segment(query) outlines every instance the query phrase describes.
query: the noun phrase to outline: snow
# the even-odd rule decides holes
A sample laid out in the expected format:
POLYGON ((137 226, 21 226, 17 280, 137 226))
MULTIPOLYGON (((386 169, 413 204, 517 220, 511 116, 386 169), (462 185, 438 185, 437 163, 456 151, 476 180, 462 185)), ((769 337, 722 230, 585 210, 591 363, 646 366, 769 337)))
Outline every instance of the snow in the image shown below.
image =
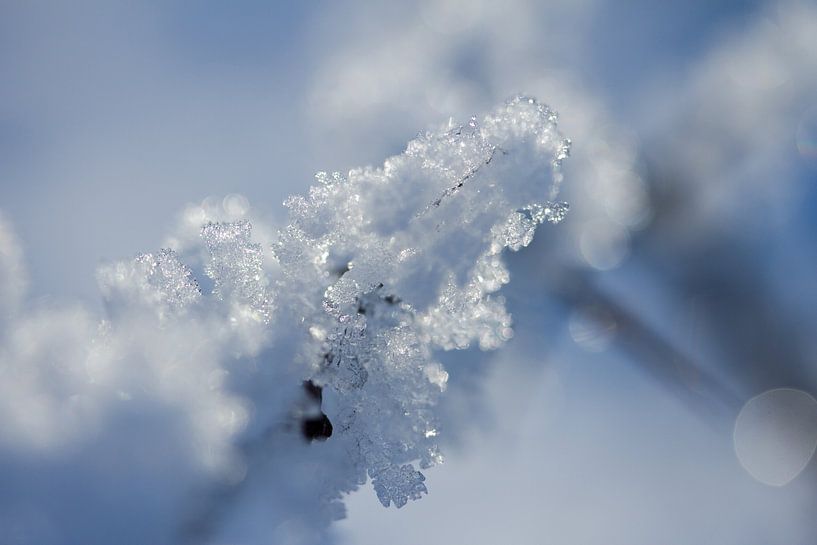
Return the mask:
POLYGON ((502 252, 527 247, 540 223, 562 221, 568 205, 555 201, 570 143, 559 131, 557 114, 533 98, 517 96, 484 117, 422 133, 381 167, 353 169, 347 175, 320 173, 307 195, 290 197, 288 224, 278 229, 266 224, 240 195, 186 209, 163 250, 100 266, 97 277, 106 308, 104 317, 80 307, 31 310, 13 302, 24 298, 19 251, 8 228, 0 231, 2 274, 13 291, 4 310, 0 450, 5 465, 17 467, 30 516, 17 517, 21 542, 60 543, 60 535, 71 535, 85 543, 100 542, 108 533, 126 534, 119 542, 175 543, 180 535, 198 542, 229 540, 245 531, 220 514, 247 503, 268 506, 267 533, 320 534, 331 521, 343 516, 343 496, 369 480, 381 504, 400 508, 428 493, 423 470, 443 461, 437 441, 446 434, 436 415, 449 376, 434 354, 477 344, 483 349, 496 349, 512 336, 511 319, 497 291, 510 280, 502 252), (32 485, 41 473, 59 480, 72 476, 82 507, 72 513, 49 501, 49 485, 32 485), (300 419, 327 418, 332 430, 311 443, 302 436, 300 419), (134 523, 151 530, 131 533, 130 523, 119 518, 93 523, 96 512, 123 513, 135 508, 134 523), (49 522, 39 531, 29 527, 28 520, 49 522))

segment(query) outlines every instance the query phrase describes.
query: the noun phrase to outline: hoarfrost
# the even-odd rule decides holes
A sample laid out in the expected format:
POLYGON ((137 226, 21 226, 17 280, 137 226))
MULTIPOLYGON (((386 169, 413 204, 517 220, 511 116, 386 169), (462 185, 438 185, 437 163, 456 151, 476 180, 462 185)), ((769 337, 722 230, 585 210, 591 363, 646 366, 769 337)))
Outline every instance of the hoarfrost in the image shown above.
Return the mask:
MULTIPOLYGON (((538 225, 546 221, 557 224, 567 213, 567 204, 555 202, 561 178, 560 168, 571 143, 557 131, 557 114, 531 97, 516 97, 479 122, 474 116, 463 125, 450 124, 437 132, 425 132, 409 143, 404 153, 387 159, 381 168, 360 168, 345 174, 320 172, 306 196, 292 196, 284 203, 289 210, 289 223, 274 236, 271 249, 277 268, 270 277, 264 270, 263 248, 252 240, 252 225, 247 219, 231 222, 207 222, 201 229, 207 256, 205 272, 214 282, 214 298, 231 306, 230 317, 243 310, 265 324, 275 319, 277 329, 295 326, 291 353, 305 380, 333 396, 333 407, 326 408, 336 442, 342 444, 356 475, 368 475, 382 504, 400 507, 426 493, 425 476, 413 466, 429 467, 442 460, 437 444, 439 426, 434 409, 447 381, 447 373, 434 356, 435 350, 463 349, 476 342, 481 349, 495 349, 512 336, 511 318, 498 291, 511 277, 500 256, 506 248, 515 251, 529 244, 538 225)), ((154 283, 157 293, 167 298, 168 283, 154 283)), ((149 262, 153 258, 139 257, 137 263, 149 262)))
MULTIPOLYGON (((202 490, 201 478, 217 489, 190 518, 194 537, 218 535, 219 501, 237 501, 256 489, 240 485, 251 474, 257 482, 283 471, 310 479, 318 466, 321 479, 304 487, 307 506, 294 507, 269 492, 273 526, 310 512, 324 524, 342 515, 341 496, 370 479, 381 504, 401 507, 428 492, 422 470, 443 461, 437 442, 443 430, 435 410, 449 375, 434 354, 477 344, 481 349, 495 349, 512 336, 511 319, 498 290, 511 279, 501 253, 527 247, 540 223, 562 221, 568 206, 557 201, 561 162, 568 155, 569 143, 558 131, 556 113, 531 98, 518 96, 484 118, 423 133, 378 168, 366 167, 343 174, 318 173, 308 194, 287 199, 289 222, 277 231, 257 220, 243 197, 225 198, 220 209, 211 201, 185 210, 180 228, 168 238, 168 249, 100 267, 98 278, 108 314, 98 328, 88 313, 51 313, 15 318, 27 326, 0 332, 9 342, 0 352, 0 364, 7 369, 6 398, 44 400, 38 412, 20 410, 12 423, 0 431, 0 446, 24 436, 32 448, 51 449, 55 437, 84 449, 82 423, 94 422, 96 442, 118 444, 126 427, 113 414, 138 420, 146 442, 165 440, 169 421, 180 430, 160 472, 143 466, 145 476, 179 475, 174 494, 155 499, 185 505, 184 495, 202 490), (62 384, 52 392, 35 380, 52 368, 52 355, 63 367, 62 384), (32 352, 28 329, 66 330, 32 352), (297 417, 317 423, 310 435, 297 433, 297 417), (62 406, 81 404, 82 418, 66 419, 62 406)), ((14 246, 0 230, 0 273, 14 280, 17 268, 14 246)), ((2 312, 17 316, 16 304, 2 312)))
POLYGON ((262 266, 262 249, 260 245, 251 241, 252 226, 248 220, 242 220, 236 222, 208 223, 202 227, 202 235, 210 255, 210 260, 206 268, 206 274, 216 283, 213 292, 219 299, 228 299, 250 312, 252 316, 266 323, 271 320, 273 309, 272 298, 266 287, 267 283, 262 266))
POLYGON ((196 301, 201 296, 201 291, 190 269, 180 262, 174 250, 164 249, 157 254, 140 254, 131 262, 122 262, 101 267, 98 272, 98 279, 102 293, 107 299, 126 298, 130 295, 145 303, 164 307, 165 311, 178 312, 196 301))
POLYGON ((426 487, 423 483, 425 479, 424 475, 408 463, 402 466, 392 465, 378 471, 370 471, 375 491, 382 504, 387 508, 392 501, 397 508, 403 507, 409 499, 419 499, 421 495, 427 493, 426 487))
POLYGON ((275 243, 275 252, 284 274, 281 285, 296 293, 287 311, 299 316, 307 329, 328 334, 303 355, 305 363, 313 368, 313 380, 334 391, 339 401, 337 434, 358 467, 370 475, 381 503, 401 506, 425 492, 424 476, 411 465, 417 460, 426 467, 440 460, 434 408, 448 376, 433 356, 434 350, 464 348, 476 341, 482 349, 495 349, 512 335, 510 316, 496 291, 511 278, 500 257, 504 249, 518 250, 531 242, 535 228, 545 220, 556 224, 566 216, 567 204, 554 202, 561 179, 560 167, 571 145, 558 131, 556 113, 530 97, 516 97, 483 120, 426 133, 409 143, 404 154, 387 159, 382 168, 355 169, 347 175, 320 173, 308 196, 289 198, 290 221, 275 243), (321 305, 303 303, 303 293, 321 297, 321 305))

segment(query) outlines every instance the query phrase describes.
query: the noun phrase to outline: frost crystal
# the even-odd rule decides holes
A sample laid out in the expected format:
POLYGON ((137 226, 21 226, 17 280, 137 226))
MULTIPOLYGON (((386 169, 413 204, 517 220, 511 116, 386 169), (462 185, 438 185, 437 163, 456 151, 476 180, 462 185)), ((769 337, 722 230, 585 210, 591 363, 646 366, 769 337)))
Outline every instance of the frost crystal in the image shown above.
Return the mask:
POLYGON ((257 319, 264 322, 269 322, 272 316, 273 308, 272 298, 266 287, 267 282, 262 266, 263 257, 261 245, 251 242, 251 225, 246 219, 237 222, 227 223, 209 223, 203 226, 202 234, 210 255, 210 261, 206 268, 207 275, 215 282, 214 293, 220 299, 227 298, 245 308, 257 319))
POLYGON ((424 475, 408 463, 402 466, 392 465, 380 471, 370 471, 374 488, 378 498, 385 507, 389 507, 390 503, 394 502, 395 506, 399 508, 404 506, 409 499, 419 499, 421 495, 427 493, 427 488, 423 483, 425 479, 424 475))
POLYGON ((200 295, 200 290, 198 284, 192 276, 190 269, 179 261, 173 250, 163 249, 157 255, 149 254, 142 254, 135 259, 136 264, 144 269, 145 281, 162 300, 172 309, 181 309, 197 300, 200 295))
POLYGON ((156 306, 162 315, 168 312, 178 312, 198 300, 201 294, 199 286, 188 267, 181 262, 173 250, 163 249, 157 254, 146 253, 138 255, 131 263, 124 262, 103 267, 97 272, 103 293, 109 300, 133 298, 143 303, 156 306))
MULTIPOLYGON (((370 478, 381 503, 400 507, 426 493, 425 477, 414 464, 424 469, 442 461, 436 441, 441 429, 434 410, 449 377, 434 353, 476 345, 492 350, 512 336, 511 319, 497 291, 511 279, 501 253, 527 246, 541 222, 559 223, 567 212, 567 204, 555 201, 561 179, 560 167, 571 143, 558 132, 556 113, 530 97, 516 97, 483 119, 423 134, 409 143, 404 153, 387 159, 382 167, 354 169, 348 175, 320 173, 307 195, 288 198, 289 222, 270 238, 271 248, 258 243, 249 220, 223 221, 203 211, 204 272, 214 282, 213 297, 201 297, 189 270, 172 251, 141 255, 134 262, 110 266, 99 273, 108 299, 128 289, 172 312, 196 303, 212 325, 227 321, 232 328, 216 328, 217 343, 229 342, 231 357, 251 361, 243 371, 244 382, 232 382, 230 395, 245 397, 255 409, 251 430, 261 430, 262 444, 276 445, 264 430, 278 430, 275 403, 284 403, 264 390, 294 373, 293 384, 308 384, 328 420, 317 448, 332 448, 346 459, 321 496, 331 501, 370 478), (240 331, 243 317, 271 333, 230 340, 225 331, 240 331), (271 354, 260 364, 255 354, 271 354)), ((223 377, 229 373, 223 369, 212 376, 223 377)))
POLYGON ((559 223, 567 211, 567 204, 553 202, 561 176, 559 170, 570 143, 558 133, 556 114, 533 99, 519 96, 479 123, 475 117, 462 126, 450 126, 437 133, 426 133, 409 143, 404 154, 387 159, 382 168, 355 169, 347 175, 320 173, 308 196, 289 198, 290 226, 279 233, 274 250, 293 296, 290 309, 310 331, 326 332, 302 356, 314 370, 312 377, 339 397, 335 417, 338 440, 345 442, 355 464, 371 477, 380 502, 400 506, 426 492, 425 477, 411 465, 416 460, 425 468, 441 460, 435 440, 438 426, 433 409, 448 377, 433 355, 435 349, 466 348, 475 340, 483 350, 496 348, 513 334, 503 298, 493 295, 510 278, 500 256, 505 247, 515 251, 531 242, 535 228, 544 221, 559 223))

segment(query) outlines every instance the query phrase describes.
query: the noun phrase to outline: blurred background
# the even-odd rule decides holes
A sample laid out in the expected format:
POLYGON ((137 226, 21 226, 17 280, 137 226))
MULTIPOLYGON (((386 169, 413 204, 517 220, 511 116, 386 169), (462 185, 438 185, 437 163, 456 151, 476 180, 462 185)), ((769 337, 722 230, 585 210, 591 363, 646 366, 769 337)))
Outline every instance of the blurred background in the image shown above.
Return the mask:
POLYGON ((572 207, 562 225, 542 227, 531 247, 509 257, 513 282, 503 291, 515 321, 515 338, 498 353, 467 352, 441 355, 450 373, 441 437, 447 463, 428 472, 429 496, 398 511, 383 509, 369 490, 348 497, 348 518, 334 525, 329 540, 338 543, 688 544, 692 543, 813 545, 817 539, 817 304, 817 8, 813 2, 718 1, 618 2, 603 0, 364 2, 52 2, 0 0, 0 210, 17 231, 26 255, 32 303, 76 301, 101 309, 93 274, 100 262, 159 247, 184 204, 240 192, 273 223, 285 220, 280 202, 290 193, 306 191, 314 173, 380 163, 424 128, 485 112, 515 93, 531 93, 560 112, 562 129, 574 142, 562 196, 572 207))

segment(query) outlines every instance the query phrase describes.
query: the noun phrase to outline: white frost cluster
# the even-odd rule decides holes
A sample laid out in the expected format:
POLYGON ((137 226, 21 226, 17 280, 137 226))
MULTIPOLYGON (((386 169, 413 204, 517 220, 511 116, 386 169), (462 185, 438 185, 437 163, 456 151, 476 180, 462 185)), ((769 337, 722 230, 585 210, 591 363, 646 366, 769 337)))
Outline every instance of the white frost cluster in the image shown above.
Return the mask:
POLYGON ((555 113, 531 98, 517 97, 479 123, 475 117, 463 126, 450 126, 440 132, 423 134, 409 144, 404 154, 388 159, 382 167, 353 170, 346 177, 321 173, 308 195, 289 198, 290 221, 273 246, 283 274, 277 284, 288 313, 312 332, 314 342, 305 345, 300 356, 314 381, 330 390, 337 399, 337 414, 328 414, 361 473, 367 472, 383 505, 401 505, 425 492, 424 477, 409 464, 416 459, 425 468, 439 460, 433 408, 448 376, 433 357, 434 349, 464 348, 476 340, 483 349, 495 348, 511 336, 511 321, 501 298, 493 294, 510 279, 500 255, 504 248, 518 249, 531 241, 535 228, 545 220, 560 221, 567 205, 552 202, 558 189, 560 163, 568 155, 569 143, 557 130, 555 113))
POLYGON ((120 296, 127 307, 127 301, 141 301, 155 307, 161 307, 162 315, 167 311, 174 311, 183 309, 200 297, 201 291, 189 268, 180 262, 175 252, 164 248, 157 254, 140 254, 131 262, 121 262, 101 267, 97 274, 103 297, 110 302, 115 302, 120 296))
MULTIPOLYGON (((10 325, 2 331, 0 403, 5 418, 0 431, 0 457, 36 475, 69 466, 93 483, 120 474, 138 476, 104 491, 90 485, 83 503, 89 511, 69 514, 51 513, 45 489, 42 502, 28 502, 40 531, 22 525, 20 542, 54 543, 73 525, 91 534, 76 534, 77 542, 95 543, 116 521, 83 524, 95 504, 127 506, 142 500, 163 517, 184 521, 178 527, 152 526, 151 543, 171 543, 180 538, 201 542, 238 539, 241 529, 226 520, 224 501, 241 506, 259 501, 268 507, 273 529, 309 515, 299 528, 318 527, 343 514, 340 497, 370 479, 381 504, 401 506, 427 492, 422 469, 441 461, 435 407, 449 377, 434 353, 478 344, 481 349, 495 349, 512 335, 511 320, 497 291, 510 280, 501 253, 528 245, 539 223, 561 221, 568 205, 555 201, 570 143, 558 131, 556 113, 530 97, 516 97, 486 117, 419 135, 401 155, 387 159, 382 167, 356 169, 346 175, 321 173, 307 195, 288 199, 289 225, 276 231, 253 218, 246 200, 238 196, 188 209, 166 249, 102 267, 98 276, 108 315, 98 323, 83 310, 27 312, 18 307, 2 310, 10 325), (304 417, 326 416, 333 430, 328 441, 307 443, 299 427, 304 417), (303 383, 322 393, 320 406, 310 408, 303 383), (31 464, 25 452, 40 452, 41 466, 31 464), (43 342, 31 335, 44 329, 52 334, 43 342)), ((5 278, 18 278, 18 256, 12 239, 0 228, 5 278)), ((150 524, 150 510, 134 523, 150 524)))

